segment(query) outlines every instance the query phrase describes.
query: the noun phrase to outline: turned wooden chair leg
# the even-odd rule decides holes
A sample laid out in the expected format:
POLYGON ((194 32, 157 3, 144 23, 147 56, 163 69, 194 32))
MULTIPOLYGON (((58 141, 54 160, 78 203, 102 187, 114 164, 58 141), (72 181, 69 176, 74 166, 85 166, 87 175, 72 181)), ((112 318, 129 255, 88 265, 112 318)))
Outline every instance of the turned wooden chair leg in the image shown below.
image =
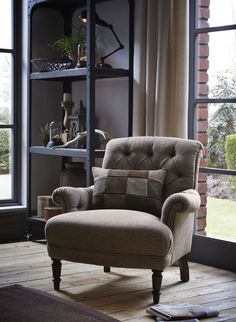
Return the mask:
POLYGON ((159 302, 161 292, 160 292, 162 281, 162 271, 156 270, 152 270, 153 274, 152 273, 152 278, 153 296, 153 300, 154 304, 158 304, 159 302))
POLYGON ((106 273, 110 272, 110 267, 108 266, 104 266, 104 272, 106 273))
POLYGON ((52 268, 53 278, 54 290, 58 290, 60 289, 60 285, 61 277, 60 279, 61 273, 61 261, 58 259, 56 259, 52 258, 52 268))
POLYGON ((189 280, 189 268, 188 263, 187 256, 185 256, 181 258, 178 262, 179 262, 180 274, 181 281, 186 282, 190 281, 189 280))

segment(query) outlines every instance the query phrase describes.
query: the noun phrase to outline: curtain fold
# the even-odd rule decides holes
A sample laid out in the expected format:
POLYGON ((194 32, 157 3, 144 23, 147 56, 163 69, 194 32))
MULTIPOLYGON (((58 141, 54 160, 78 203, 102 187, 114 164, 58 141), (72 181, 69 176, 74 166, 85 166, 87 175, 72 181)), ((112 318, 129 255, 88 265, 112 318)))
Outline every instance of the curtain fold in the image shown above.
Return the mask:
POLYGON ((135 9, 135 32, 134 55, 134 108, 133 121, 134 135, 151 135, 187 137, 187 114, 188 92, 188 0, 136 0, 135 9))

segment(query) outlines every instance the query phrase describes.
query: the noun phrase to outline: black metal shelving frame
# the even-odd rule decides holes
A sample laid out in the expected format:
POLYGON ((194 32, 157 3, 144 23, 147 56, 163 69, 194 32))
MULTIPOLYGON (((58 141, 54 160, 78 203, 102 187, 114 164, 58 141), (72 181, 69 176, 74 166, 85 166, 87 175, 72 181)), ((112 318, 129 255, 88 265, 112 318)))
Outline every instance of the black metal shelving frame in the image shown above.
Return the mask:
MULTIPOLYGON (((95 158, 102 158, 104 155, 104 150, 96 150, 94 145, 95 139, 95 126, 94 122, 95 116, 95 82, 100 79, 117 78, 125 77, 128 78, 129 87, 128 102, 128 135, 132 137, 133 93, 133 59, 134 37, 134 0, 127 0, 129 4, 129 58, 128 69, 104 69, 95 67, 95 12, 96 4, 103 2, 112 2, 112 0, 28 0, 28 24, 29 44, 28 61, 30 62, 32 58, 31 49, 32 37, 31 33, 32 25, 32 15, 34 11, 40 8, 53 8, 61 13, 65 22, 72 18, 73 13, 77 8, 86 7, 87 11, 87 67, 71 69, 61 71, 43 72, 31 72, 31 67, 29 62, 28 73, 28 133, 31 133, 31 98, 31 85, 32 81, 61 81, 63 84, 63 89, 67 90, 73 81, 86 80, 86 107, 87 105, 86 122, 87 133, 86 140, 86 149, 55 148, 53 149, 40 146, 31 146, 30 134, 28 140, 28 200, 29 214, 31 211, 30 207, 31 203, 31 154, 37 154, 58 156, 65 157, 80 157, 84 158, 86 167, 86 181, 87 185, 91 185, 93 181, 91 169, 95 162, 95 158)), ((68 34, 71 30, 64 30, 68 34)))

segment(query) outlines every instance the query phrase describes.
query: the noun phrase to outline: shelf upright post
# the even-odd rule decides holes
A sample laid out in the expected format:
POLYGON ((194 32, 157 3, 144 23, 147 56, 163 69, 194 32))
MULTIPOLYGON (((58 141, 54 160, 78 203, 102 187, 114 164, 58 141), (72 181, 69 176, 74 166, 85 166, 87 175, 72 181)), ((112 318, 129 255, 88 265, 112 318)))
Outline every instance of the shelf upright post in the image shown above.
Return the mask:
MULTIPOLYGON (((32 116, 31 109, 31 99, 32 95, 30 75, 31 71, 31 67, 30 63, 28 63, 27 68, 27 189, 26 187, 27 193, 27 205, 28 217, 32 216, 31 215, 31 161, 31 156, 30 152, 31 140, 31 136, 32 126, 31 128, 32 119, 31 114, 32 116)), ((28 13, 27 11, 28 19, 28 26, 27 24, 28 32, 28 40, 27 38, 28 43, 27 58, 28 62, 30 62, 32 57, 32 19, 31 19, 33 7, 34 6, 36 2, 33 0, 29 0, 28 3, 28 13)))
POLYGON ((134 51, 134 10, 135 0, 128 0, 129 2, 129 85, 128 106, 128 136, 132 136, 133 134, 133 71, 134 51))
POLYGON ((94 123, 95 115, 95 0, 87 0, 87 68, 86 85, 87 89, 86 94, 86 103, 87 107, 86 120, 87 135, 86 140, 87 153, 86 164, 86 182, 87 186, 93 184, 92 171, 92 167, 95 162, 95 143, 94 145, 95 137, 95 121, 94 123))

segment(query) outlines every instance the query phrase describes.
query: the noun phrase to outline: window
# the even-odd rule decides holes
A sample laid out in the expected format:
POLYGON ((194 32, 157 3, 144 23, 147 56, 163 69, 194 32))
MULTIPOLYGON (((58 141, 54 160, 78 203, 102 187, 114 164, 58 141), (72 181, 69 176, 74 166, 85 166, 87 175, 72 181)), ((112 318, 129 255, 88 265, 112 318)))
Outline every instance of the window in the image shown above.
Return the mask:
POLYGON ((236 55, 236 0, 195 0, 190 2, 190 70, 189 113, 189 137, 200 140, 205 148, 205 156, 201 163, 199 182, 199 190, 201 197, 201 207, 197 215, 196 228, 196 233, 219 239, 236 242, 236 55))
POLYGON ((0 187, 0 206, 19 203, 19 166, 20 158, 19 154, 20 136, 19 128, 20 94, 20 53, 20 23, 19 19, 21 11, 19 1, 15 0, 1 0, 0 5, 0 187))

